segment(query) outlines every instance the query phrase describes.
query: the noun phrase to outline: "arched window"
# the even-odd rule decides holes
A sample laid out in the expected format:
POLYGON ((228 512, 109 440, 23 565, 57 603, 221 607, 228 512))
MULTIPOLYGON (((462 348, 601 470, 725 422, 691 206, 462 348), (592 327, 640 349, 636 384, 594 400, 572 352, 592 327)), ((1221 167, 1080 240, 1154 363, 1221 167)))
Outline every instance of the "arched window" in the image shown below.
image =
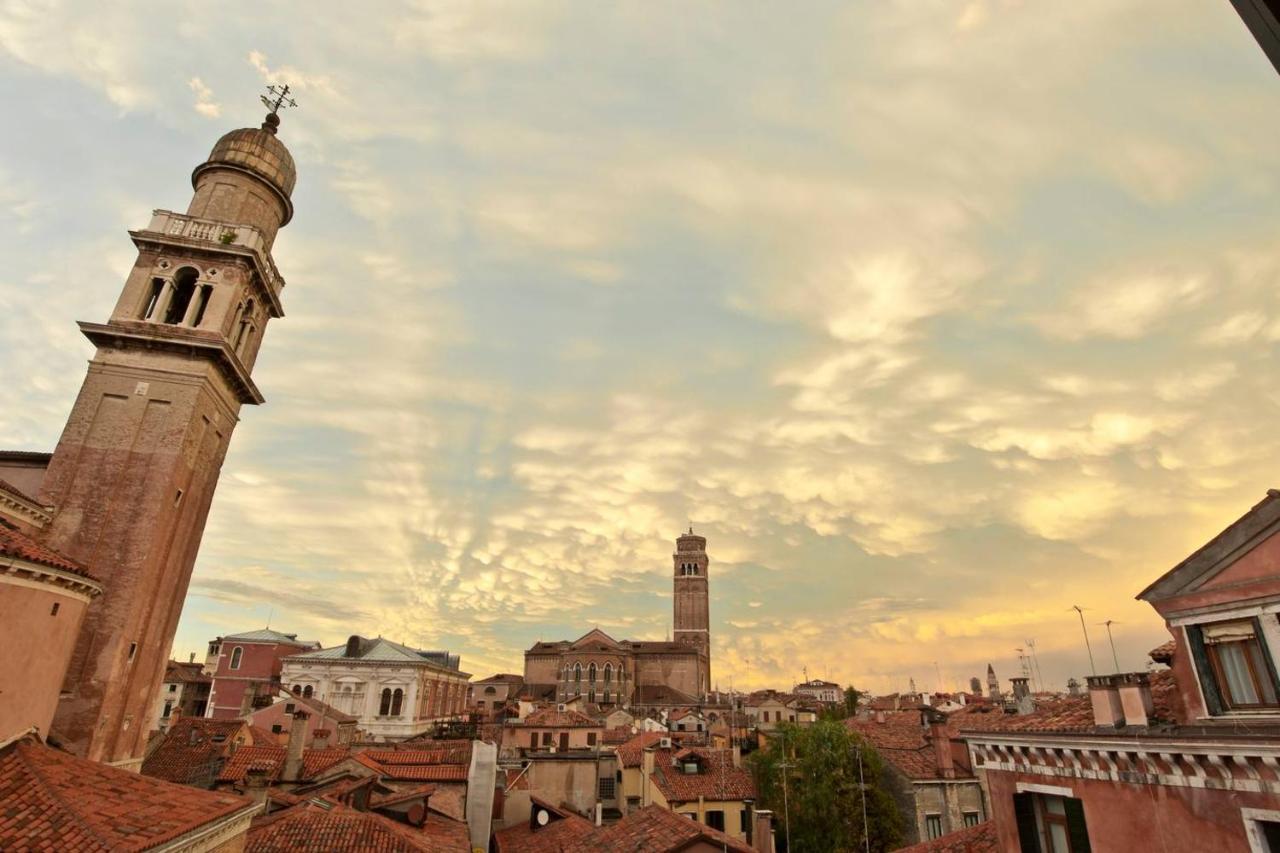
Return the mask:
POLYGON ((612 667, 610 663, 606 663, 604 668, 603 679, 606 685, 610 684, 612 680, 612 667))
POLYGON ((153 278, 148 289, 146 298, 140 316, 144 319, 152 319, 161 296, 164 290, 165 282, 164 278, 153 278))
POLYGON ((399 716, 401 712, 403 697, 403 693, 402 689, 398 688, 393 691, 391 701, 391 710, 390 712, 392 716, 399 716))
POLYGON ((392 691, 388 688, 384 688, 381 692, 379 711, 379 716, 386 716, 391 712, 392 696, 392 691))
POLYGON ((574 682, 581 682, 582 678, 582 668, 580 663, 576 663, 574 666, 574 682))
POLYGON ((243 654, 243 650, 242 647, 235 647, 232 652, 230 663, 230 670, 238 670, 240 667, 243 654))
POLYGON ((233 348, 237 353, 242 352, 243 345, 253 325, 253 320, 255 309, 255 301, 251 298, 246 301, 238 322, 237 328, 233 330, 234 337, 233 348))
POLYGON ((603 694, 602 701, 605 705, 610 703, 610 694, 608 690, 605 690, 603 694))
POLYGON ((596 693, 594 688, 589 690, 588 700, 591 704, 596 702, 596 693))
POLYGON ((310 685, 308 685, 303 688, 302 694, 303 698, 311 698, 313 695, 313 687, 310 685))
POLYGON ((175 274, 172 285, 172 291, 163 322, 169 324, 178 324, 182 322, 197 289, 196 284, 198 273, 193 267, 184 267, 175 274))
POLYGON ((291 692, 295 695, 300 696, 302 692, 302 688, 301 685, 294 684, 291 692))
POLYGON ((596 664, 593 662, 589 664, 588 671, 588 679, 590 683, 595 684, 597 677, 597 669, 596 664))

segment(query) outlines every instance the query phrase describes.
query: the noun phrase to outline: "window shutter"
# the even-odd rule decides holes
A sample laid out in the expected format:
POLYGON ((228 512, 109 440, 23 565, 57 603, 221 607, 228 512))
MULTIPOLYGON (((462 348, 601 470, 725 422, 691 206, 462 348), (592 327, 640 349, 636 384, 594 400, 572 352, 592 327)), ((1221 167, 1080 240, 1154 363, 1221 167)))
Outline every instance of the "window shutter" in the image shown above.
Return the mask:
POLYGON ((1218 715, 1223 713, 1224 705, 1208 657, 1201 628, 1195 625, 1184 628, 1194 663, 1197 670, 1209 714, 1218 715))
POLYGON ((1067 826, 1070 839, 1072 853, 1090 853, 1091 850, 1082 802, 1078 799, 1070 798, 1064 798, 1067 826))
POLYGON ((1262 652, 1262 656, 1266 664, 1267 672, 1275 689, 1276 695, 1280 697, 1280 679, 1278 679, 1274 661, 1272 659, 1266 636, 1263 631, 1260 617, 1254 617, 1253 621, 1256 639, 1262 652))
POLYGON ((1041 853, 1041 847, 1038 835, 1035 815, 1034 798, 1032 794, 1020 793, 1013 796, 1015 815, 1020 845, 1021 853, 1041 853))

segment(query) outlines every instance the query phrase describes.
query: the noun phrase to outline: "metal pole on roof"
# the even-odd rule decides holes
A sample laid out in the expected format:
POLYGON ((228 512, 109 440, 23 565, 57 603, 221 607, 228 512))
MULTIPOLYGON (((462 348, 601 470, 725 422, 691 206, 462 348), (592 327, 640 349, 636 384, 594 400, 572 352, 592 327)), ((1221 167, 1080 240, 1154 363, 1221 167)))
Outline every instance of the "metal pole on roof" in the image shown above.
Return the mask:
POLYGON ((859 781, 862 803, 862 811, 864 823, 864 836, 865 850, 869 853, 870 849, 869 842, 869 830, 867 812, 866 796, 867 788, 864 779, 861 742, 854 747, 857 751, 859 777, 859 781))
POLYGON ((1091 648, 1088 637, 1087 630, 1083 617, 1083 609, 1078 605, 1074 605, 1070 608, 1075 610, 1079 616, 1091 666, 1091 674, 1097 676, 1096 668, 1092 654, 1091 648))
POLYGON ((1119 664, 1111 628, 1112 624, 1116 624, 1114 620, 1108 619, 1103 623, 1099 623, 1106 626, 1111 649, 1113 653, 1113 660, 1115 667, 1115 672, 1118 673, 1121 671, 1119 664))
POLYGON ((781 739, 783 761, 778 765, 782 775, 784 798, 784 825, 786 844, 788 853, 791 853, 790 834, 789 805, 788 795, 787 772, 790 766, 786 750, 785 739, 785 728, 780 731, 781 739))

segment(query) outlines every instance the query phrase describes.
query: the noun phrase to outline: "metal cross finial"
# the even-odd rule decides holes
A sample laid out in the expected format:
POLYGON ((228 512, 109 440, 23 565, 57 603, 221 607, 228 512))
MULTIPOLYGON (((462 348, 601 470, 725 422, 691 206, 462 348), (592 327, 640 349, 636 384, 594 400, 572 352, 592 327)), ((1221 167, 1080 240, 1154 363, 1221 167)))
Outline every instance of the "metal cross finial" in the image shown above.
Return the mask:
POLYGON ((298 107, 296 101, 288 96, 290 92, 290 85, 281 86, 271 85, 266 88, 269 95, 260 96, 262 103, 270 110, 270 114, 275 115, 283 107, 298 107))

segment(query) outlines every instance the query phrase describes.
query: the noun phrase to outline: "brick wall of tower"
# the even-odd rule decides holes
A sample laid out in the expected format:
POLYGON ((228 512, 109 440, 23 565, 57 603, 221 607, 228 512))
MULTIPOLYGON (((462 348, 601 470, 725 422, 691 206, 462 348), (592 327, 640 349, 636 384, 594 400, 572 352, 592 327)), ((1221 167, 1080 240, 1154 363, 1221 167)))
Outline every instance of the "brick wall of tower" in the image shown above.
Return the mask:
POLYGON ((677 538, 677 547, 673 557, 673 640, 696 650, 699 655, 699 677, 695 696, 711 690, 710 671, 709 614, 709 559, 706 552, 706 539, 691 532, 677 538))

